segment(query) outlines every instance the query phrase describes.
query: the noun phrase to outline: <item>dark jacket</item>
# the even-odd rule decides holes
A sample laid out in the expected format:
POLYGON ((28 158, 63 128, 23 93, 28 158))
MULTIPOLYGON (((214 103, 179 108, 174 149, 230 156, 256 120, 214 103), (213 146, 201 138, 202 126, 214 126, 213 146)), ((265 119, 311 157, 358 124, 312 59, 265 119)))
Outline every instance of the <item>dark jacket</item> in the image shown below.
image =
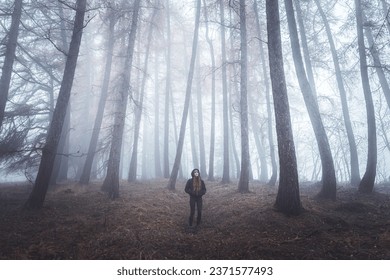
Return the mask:
POLYGON ((194 190, 193 185, 193 178, 192 178, 188 180, 185 187, 185 192, 189 194, 191 196, 197 197, 201 197, 206 193, 206 189, 205 184, 203 180, 201 180, 201 189, 197 194, 194 190))

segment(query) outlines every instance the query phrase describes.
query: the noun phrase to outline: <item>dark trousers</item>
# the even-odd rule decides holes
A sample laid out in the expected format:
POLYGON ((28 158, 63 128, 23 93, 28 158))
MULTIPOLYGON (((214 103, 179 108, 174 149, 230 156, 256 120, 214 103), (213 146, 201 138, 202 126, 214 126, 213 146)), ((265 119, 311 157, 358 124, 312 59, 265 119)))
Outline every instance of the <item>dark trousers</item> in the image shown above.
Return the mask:
POLYGON ((190 196, 190 210, 189 225, 192 226, 194 216, 195 212, 195 205, 197 209, 197 225, 199 225, 201 221, 202 204, 202 197, 200 197, 190 196))

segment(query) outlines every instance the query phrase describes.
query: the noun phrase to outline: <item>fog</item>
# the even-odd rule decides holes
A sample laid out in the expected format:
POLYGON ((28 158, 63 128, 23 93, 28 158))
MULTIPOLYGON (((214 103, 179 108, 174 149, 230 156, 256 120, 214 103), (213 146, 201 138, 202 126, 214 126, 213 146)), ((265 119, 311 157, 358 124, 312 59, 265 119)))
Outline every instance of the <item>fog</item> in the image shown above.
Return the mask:
MULTIPOLYGON (((136 180, 142 180, 169 177, 176 155, 188 81, 195 23, 196 1, 156 1, 141 1, 131 67, 130 82, 120 156, 120 179, 127 180, 134 150, 136 149, 136 180), (169 170, 168 177, 163 170, 169 170)), ((24 1, 18 35, 12 74, 0 134, 0 150, 1 182, 28 180, 34 183, 63 77, 75 14, 73 0, 67 5, 52 1, 24 1)), ((91 169, 91 181, 103 181, 106 175, 119 97, 125 73, 127 51, 132 19, 133 1, 88 1, 81 44, 69 102, 69 122, 65 121, 56 160, 61 162, 55 181, 79 181, 82 174, 102 94, 107 94, 102 122, 91 169), (106 93, 104 87, 110 39, 113 44, 112 64, 106 93), (110 19, 114 25, 110 33, 110 19)), ((191 90, 191 97, 178 178, 188 178, 193 167, 199 168, 205 180, 210 172, 210 156, 214 159, 212 172, 215 180, 222 180, 224 165, 223 67, 227 70, 229 161, 229 178, 234 181, 240 177, 241 146, 240 117, 240 26, 239 3, 235 1, 224 1, 225 24, 226 62, 222 58, 219 1, 202 1, 197 50, 191 90), (211 135, 213 115, 213 93, 215 98, 215 136, 211 135), (214 138, 215 150, 211 152, 211 143, 214 138)), ((271 98, 267 98, 267 87, 270 88, 265 1, 256 1, 260 31, 257 27, 253 1, 246 1, 247 48, 248 52, 247 81, 249 123, 248 127, 251 180, 269 181, 272 174, 271 144, 275 149, 276 162, 279 166, 274 106, 271 98), (271 109, 271 131, 266 101, 271 109), (273 145, 270 141, 269 130, 273 135, 273 145), (265 59, 261 58, 261 47, 265 53, 265 59)), ((338 184, 349 184, 351 178, 350 153, 339 90, 325 25, 314 1, 300 1, 300 13, 305 29, 298 28, 306 37, 315 86, 316 98, 331 150, 338 184)), ((368 132, 365 100, 360 73, 354 1, 321 1, 334 39, 347 98, 349 113, 357 149, 360 176, 363 176, 367 163, 368 132)), ((366 17, 365 29, 371 29, 374 39, 373 45, 366 40, 366 51, 369 79, 375 112, 377 143, 376 183, 388 182, 390 153, 389 134, 390 122, 389 105, 377 73, 378 68, 383 69, 385 80, 389 83, 389 45, 390 32, 387 1, 371 1, 363 6, 366 17), (381 65, 374 61, 372 53, 376 49, 381 65)), ((298 81, 294 65, 284 4, 280 2, 281 32, 284 66, 298 169, 299 181, 321 181, 321 163, 318 145, 298 81)), ((0 2, 0 55, 0 66, 5 65, 6 45, 10 33, 14 0, 0 2)))

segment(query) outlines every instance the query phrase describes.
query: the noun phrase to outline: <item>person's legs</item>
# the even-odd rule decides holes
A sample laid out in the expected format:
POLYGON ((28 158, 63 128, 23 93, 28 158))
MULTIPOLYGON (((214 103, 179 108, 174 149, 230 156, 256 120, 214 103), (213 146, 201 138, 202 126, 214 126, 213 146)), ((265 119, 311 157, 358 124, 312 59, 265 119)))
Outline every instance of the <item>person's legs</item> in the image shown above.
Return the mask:
POLYGON ((201 222, 202 208, 203 205, 202 198, 203 197, 199 197, 197 200, 197 224, 198 226, 201 222))
POLYGON ((190 213, 189 222, 189 226, 192 226, 194 214, 195 212, 195 202, 196 202, 194 197, 190 196, 190 213))

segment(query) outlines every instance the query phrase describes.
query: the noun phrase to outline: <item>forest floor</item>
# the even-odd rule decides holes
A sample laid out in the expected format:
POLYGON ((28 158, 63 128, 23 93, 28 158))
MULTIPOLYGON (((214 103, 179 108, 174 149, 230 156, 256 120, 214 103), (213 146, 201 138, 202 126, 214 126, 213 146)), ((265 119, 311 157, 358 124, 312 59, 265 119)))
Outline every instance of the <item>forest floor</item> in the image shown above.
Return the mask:
POLYGON ((175 191, 166 190, 167 180, 132 183, 122 182, 119 199, 112 201, 100 189, 100 183, 83 186, 68 184, 61 185, 48 192, 43 209, 32 211, 23 210, 23 205, 32 189, 30 184, 0 184, 0 259, 184 259, 385 259, 390 260, 390 186, 376 186, 374 193, 368 195, 360 194, 352 187, 339 187, 337 201, 319 201, 314 198, 320 189, 314 184, 301 184, 301 199, 304 210, 302 214, 289 217, 275 210, 273 206, 278 188, 265 186, 255 182, 250 184, 251 193, 243 194, 237 192, 236 184, 224 185, 217 182, 206 182, 208 192, 204 197, 202 224, 198 227, 188 227, 189 199, 183 190, 185 181, 178 181, 175 191))

